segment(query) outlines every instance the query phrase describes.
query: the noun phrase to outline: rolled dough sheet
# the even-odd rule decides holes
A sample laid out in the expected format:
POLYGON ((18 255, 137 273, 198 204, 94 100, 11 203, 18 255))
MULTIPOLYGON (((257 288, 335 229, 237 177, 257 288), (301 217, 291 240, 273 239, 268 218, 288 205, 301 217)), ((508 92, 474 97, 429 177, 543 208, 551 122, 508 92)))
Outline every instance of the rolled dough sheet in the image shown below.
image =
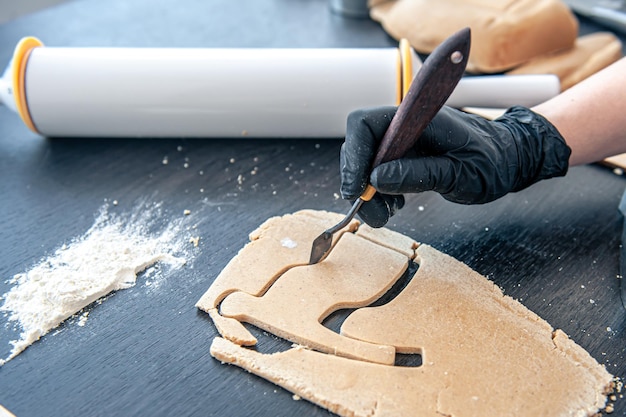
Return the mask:
POLYGON ((430 53, 451 34, 465 27, 472 27, 472 47, 467 68, 468 72, 485 73, 496 73, 513 68, 537 56, 572 47, 578 32, 578 23, 574 15, 562 1, 556 0, 418 0, 379 1, 375 0, 370 10, 370 17, 380 23, 388 34, 396 39, 406 38, 416 51, 422 53, 430 53))
MULTIPOLYGON (((409 283, 393 300, 381 306, 359 308, 346 319, 338 337, 362 342, 385 349, 392 346, 397 352, 422 354, 422 366, 406 367, 352 359, 330 353, 334 347, 314 346, 315 350, 298 347, 272 354, 263 354, 218 337, 211 346, 211 354, 219 360, 242 367, 342 416, 391 416, 408 415, 431 416, 591 416, 604 406, 614 378, 582 348, 518 302, 503 294, 497 286, 462 263, 426 245, 419 245, 415 259, 420 267, 409 283)), ((282 276, 273 276, 266 296, 295 279, 291 275, 300 269, 300 279, 306 280, 316 267, 330 274, 341 271, 341 279, 327 280, 323 287, 307 292, 307 296, 324 292, 324 303, 329 304, 326 313, 343 305, 371 299, 359 293, 370 278, 377 282, 372 288, 394 281, 391 270, 364 276, 358 268, 347 267, 342 262, 353 263, 355 257, 337 253, 342 256, 330 257, 313 267, 295 266, 282 276), (345 292, 345 282, 353 282, 355 294, 345 292), (327 297, 336 291, 342 296, 327 297)), ((259 314, 251 307, 245 320, 277 321, 297 315, 311 303, 277 303, 274 310, 268 309, 259 314)), ((407 261, 406 246, 393 251, 386 250, 396 242, 406 242, 402 236, 386 229, 377 236, 387 236, 383 250, 376 255, 376 262, 385 265, 399 253, 407 261)), ((335 250, 346 250, 366 239, 357 232, 355 236, 342 236, 335 250)), ((310 325, 319 326, 317 320, 307 320, 297 331, 311 335, 310 325)), ((232 293, 229 297, 252 300, 250 295, 232 293)), ((361 256, 360 262, 367 263, 367 256, 361 256)))

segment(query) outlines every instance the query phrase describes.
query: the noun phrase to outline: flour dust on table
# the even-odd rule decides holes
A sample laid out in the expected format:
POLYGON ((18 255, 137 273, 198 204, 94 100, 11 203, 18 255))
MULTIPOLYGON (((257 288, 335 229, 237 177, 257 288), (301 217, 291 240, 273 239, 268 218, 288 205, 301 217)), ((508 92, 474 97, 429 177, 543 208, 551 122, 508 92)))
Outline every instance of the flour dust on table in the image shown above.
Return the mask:
MULTIPOLYGON (((14 358, 30 345, 69 318, 75 315, 95 301, 101 301, 107 294, 134 286, 139 273, 144 271, 145 283, 151 290, 158 289, 160 283, 172 271, 185 265, 197 248, 188 242, 193 216, 183 215, 162 226, 162 203, 153 204, 141 203, 129 212, 119 214, 111 213, 108 204, 102 206, 93 224, 82 236, 74 237, 69 243, 61 245, 55 252, 24 272, 14 276, 9 282, 13 287, 1 297, 3 304, 0 309, 16 331, 20 331, 19 339, 11 341, 12 350, 4 360, 0 360, 0 366, 14 358), (168 268, 154 268, 157 263, 164 263, 168 268)), ((77 321, 78 326, 84 326, 90 312, 83 311, 77 321)))

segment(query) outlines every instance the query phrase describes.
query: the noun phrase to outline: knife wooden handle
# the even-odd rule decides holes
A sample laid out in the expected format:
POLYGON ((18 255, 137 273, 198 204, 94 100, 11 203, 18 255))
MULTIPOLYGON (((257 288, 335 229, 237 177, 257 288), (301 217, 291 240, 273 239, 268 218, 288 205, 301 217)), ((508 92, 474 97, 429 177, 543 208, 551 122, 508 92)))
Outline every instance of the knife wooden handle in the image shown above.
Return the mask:
POLYGON ((469 55, 471 33, 468 27, 457 32, 448 38, 429 55, 415 77, 407 94, 401 103, 383 138, 375 156, 372 166, 374 168, 382 163, 401 158, 413 147, 427 126, 447 100, 464 73, 469 55))

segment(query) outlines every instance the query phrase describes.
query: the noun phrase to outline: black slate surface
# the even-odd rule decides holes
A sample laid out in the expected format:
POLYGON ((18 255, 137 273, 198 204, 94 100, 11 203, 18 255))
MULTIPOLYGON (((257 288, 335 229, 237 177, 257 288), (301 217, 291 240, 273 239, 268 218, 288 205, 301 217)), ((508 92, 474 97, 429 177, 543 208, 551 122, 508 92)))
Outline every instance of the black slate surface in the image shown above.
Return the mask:
MULTIPOLYGON (((109 212, 128 213, 142 202, 162 203, 164 225, 187 210, 200 215, 196 234, 202 238, 191 263, 168 276, 157 290, 149 290, 142 275, 135 287, 117 293, 92 308, 86 327, 68 322, 0 369, 0 403, 19 416, 115 415, 258 416, 325 415, 331 414, 305 401, 294 401, 289 393, 236 367, 224 366, 209 356, 208 347, 216 332, 208 316, 193 306, 224 266, 247 241, 247 234, 269 217, 306 208, 346 211, 346 203, 335 198, 339 185, 337 158, 341 140, 44 139, 30 132, 13 112, 1 107, 0 120, 0 294, 10 290, 8 279, 30 268, 74 237, 84 235, 105 201, 120 201, 109 212), (241 185, 237 179, 240 173, 246 178, 241 185)), ((409 197, 407 206, 388 226, 456 257, 490 279, 556 328, 561 328, 613 374, 626 377, 626 312, 621 306, 618 293, 619 249, 622 220, 616 208, 626 184, 625 178, 599 164, 573 168, 565 178, 549 180, 485 206, 453 205, 432 192, 409 197)), ((326 0, 210 1, 76 0, 0 25, 0 63, 7 63, 19 38, 33 34, 51 46, 381 47, 396 45, 375 22, 344 19, 329 12, 326 0)), ((10 352, 11 326, 0 329, 0 358, 10 352)), ((281 342, 259 333, 265 346, 282 346, 281 342)), ((626 415, 626 402, 617 400, 615 415, 626 415)), ((589 22, 583 22, 581 32, 598 29, 589 22)))

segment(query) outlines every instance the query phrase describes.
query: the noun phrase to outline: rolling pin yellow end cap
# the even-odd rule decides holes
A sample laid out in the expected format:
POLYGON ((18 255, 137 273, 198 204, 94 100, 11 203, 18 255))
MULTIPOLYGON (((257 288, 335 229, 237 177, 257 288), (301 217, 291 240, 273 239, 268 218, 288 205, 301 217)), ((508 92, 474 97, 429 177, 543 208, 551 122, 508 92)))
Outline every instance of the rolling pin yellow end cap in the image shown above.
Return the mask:
POLYGON ((27 127, 36 133, 38 133, 30 114, 26 98, 26 92, 25 77, 28 60, 33 49, 44 45, 39 39, 32 37, 26 37, 21 39, 15 49, 13 56, 13 78, 12 83, 15 102, 18 113, 27 127))
POLYGON ((402 69, 401 74, 401 98, 403 99, 407 94, 413 79, 413 52, 408 39, 402 38, 399 43, 399 48, 401 59, 401 65, 402 69))

